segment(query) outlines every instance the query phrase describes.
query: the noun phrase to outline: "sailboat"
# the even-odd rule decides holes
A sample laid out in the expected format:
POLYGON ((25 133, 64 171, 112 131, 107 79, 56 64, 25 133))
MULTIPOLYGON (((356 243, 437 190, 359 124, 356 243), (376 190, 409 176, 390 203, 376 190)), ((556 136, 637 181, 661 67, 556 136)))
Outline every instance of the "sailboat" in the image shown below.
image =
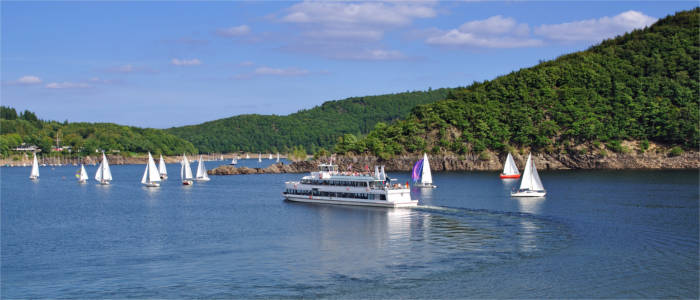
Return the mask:
POLYGON ((166 165, 163 158, 162 154, 160 155, 159 166, 159 170, 160 178, 163 180, 167 179, 167 172, 166 165))
POLYGON ((533 161, 532 162, 531 154, 529 154, 523 174, 519 190, 511 192, 511 197, 541 197, 546 195, 546 192, 543 186, 533 161))
POLYGON ((415 164, 413 168, 412 174, 412 178, 414 182, 414 187, 429 188, 437 188, 432 182, 432 176, 429 161, 426 153, 424 153, 424 157, 415 164))
POLYGON ((259 153, 258 162, 260 163, 262 161, 261 158, 261 153, 259 153))
POLYGON ((248 154, 246 152, 246 159, 249 159, 250 158, 248 154))
POLYGON ((86 183, 89 178, 83 164, 81 164, 81 166, 80 170, 76 176, 78 180, 79 183, 86 183))
POLYGON ((221 153, 220 158, 219 160, 222 161, 224 160, 224 157, 221 153))
POLYGON ((272 160, 273 158, 272 154, 270 152, 269 156, 269 160, 272 160))
POLYGON ((279 153, 277 153, 276 162, 279 163, 280 159, 279 153))
POLYGON ((160 175, 158 169, 155 164, 154 160, 152 156, 149 151, 148 156, 148 161, 143 175, 141 181, 141 183, 148 187, 159 187, 161 180, 160 175))
POLYGON ((34 152, 33 161, 32 167, 29 178, 33 180, 35 180, 39 178, 39 168, 38 161, 35 153, 34 152))
POLYGON ((183 159, 181 162, 181 170, 180 172, 181 178, 183 185, 191 185, 193 184, 192 177, 192 173, 191 169, 190 164, 185 154, 183 154, 183 159))
POLYGON ((209 181, 210 179, 208 176, 204 163, 202 160, 201 154, 200 156, 195 179, 198 181, 209 181))
POLYGON ((111 181, 112 177, 108 161, 103 151, 102 153, 102 161, 99 166, 96 173, 95 178, 96 181, 103 185, 107 185, 111 183, 108 182, 111 181))
POLYGON ((500 178, 504 179, 513 178, 520 178, 520 174, 514 161, 512 156, 509 152, 506 160, 504 164, 504 168, 502 173, 500 174, 500 178))
POLYGON ((237 163, 237 158, 234 157, 229 165, 236 165, 237 163))

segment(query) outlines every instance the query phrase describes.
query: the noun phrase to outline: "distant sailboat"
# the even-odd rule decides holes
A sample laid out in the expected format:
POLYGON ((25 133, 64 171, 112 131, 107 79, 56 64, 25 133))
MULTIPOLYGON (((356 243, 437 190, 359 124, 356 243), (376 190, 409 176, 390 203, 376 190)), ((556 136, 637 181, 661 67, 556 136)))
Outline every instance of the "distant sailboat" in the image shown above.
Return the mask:
POLYGON ((520 174, 514 161, 512 156, 509 152, 506 160, 504 164, 504 169, 502 173, 500 174, 500 178, 506 179, 507 178, 520 178, 520 174))
POLYGON ((204 163, 202 160, 201 154, 199 160, 195 179, 198 181, 209 181, 210 179, 208 176, 204 163))
POLYGON ((519 190, 512 192, 510 196, 517 197, 541 197, 546 195, 546 192, 543 186, 533 161, 532 162, 531 154, 529 154, 523 173, 519 190))
POLYGON ((181 170, 180 172, 181 178, 183 185, 191 185, 193 184, 192 177, 192 172, 189 161, 188 160, 185 154, 183 154, 183 159, 181 162, 181 170))
POLYGON ((163 158, 162 153, 160 156, 159 165, 159 169, 158 167, 160 178, 163 180, 167 179, 167 171, 166 164, 163 158))
POLYGON ((272 160, 273 158, 272 154, 270 152, 269 156, 269 160, 272 160))
POLYGON ((35 180, 39 178, 39 168, 38 161, 36 155, 36 153, 34 153, 33 158, 33 162, 32 167, 29 178, 33 180, 35 180))
POLYGON ((79 173, 75 175, 78 179, 78 182, 81 183, 86 183, 89 178, 83 164, 81 164, 81 167, 79 173))
POLYGON ((246 159, 249 159, 250 158, 248 154, 246 154, 246 159))
POLYGON ((161 180, 159 172, 156 166, 153 158, 149 151, 148 156, 148 161, 142 178, 141 183, 148 187, 159 187, 161 180))
POLYGON ((108 185, 112 179, 112 177, 108 161, 103 151, 102 153, 102 161, 99 166, 96 173, 95 178, 96 181, 103 185, 108 185))
POLYGON ((278 164, 280 160, 280 156, 279 153, 277 153, 276 161, 278 164))
POLYGON ((237 165, 237 158, 234 157, 229 165, 237 165))
POLYGON ((426 153, 424 153, 424 157, 415 164, 413 168, 412 174, 412 178, 414 182, 414 187, 429 188, 433 188, 437 187, 432 183, 432 176, 429 161, 426 153))
POLYGON ((259 163, 262 162, 261 157, 261 153, 259 153, 258 161, 259 163))
POLYGON ((223 161, 224 160, 224 156, 222 155, 220 155, 220 159, 218 160, 223 161))

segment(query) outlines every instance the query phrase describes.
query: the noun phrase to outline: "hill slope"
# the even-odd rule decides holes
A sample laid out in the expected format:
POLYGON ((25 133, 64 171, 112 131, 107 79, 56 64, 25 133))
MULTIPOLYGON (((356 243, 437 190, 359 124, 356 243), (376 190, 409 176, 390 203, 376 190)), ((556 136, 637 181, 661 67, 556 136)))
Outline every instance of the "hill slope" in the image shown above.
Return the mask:
POLYGON ((406 117, 412 108, 420 104, 430 103, 444 98, 448 94, 448 89, 437 89, 424 92, 411 92, 374 96, 348 98, 344 100, 329 101, 313 108, 285 116, 271 115, 241 115, 190 126, 178 127, 167 129, 168 132, 190 141, 202 152, 226 152, 235 151, 268 152, 285 152, 297 146, 302 146, 307 150, 314 151, 318 148, 330 148, 336 143, 337 139, 345 133, 366 134, 379 122, 387 122, 406 117))
POLYGON ((445 100, 430 104, 417 106, 406 120, 388 126, 380 125, 363 139, 346 138, 335 147, 338 152, 372 153, 385 157, 403 153, 430 152, 480 153, 485 150, 510 151, 514 148, 531 148, 551 153, 573 151, 582 153, 601 147, 601 142, 614 151, 628 151, 621 144, 621 140, 640 140, 641 149, 651 141, 663 144, 697 148, 699 144, 699 67, 700 40, 698 32, 700 16, 699 8, 662 19, 649 28, 638 30, 604 42, 587 50, 568 55, 488 81, 451 91, 445 100))
POLYGON ((43 121, 38 119, 34 113, 26 111, 18 115, 13 108, 5 107, 0 107, 0 153, 5 154, 22 143, 39 146, 45 154, 53 146, 57 135, 61 141, 61 145, 70 146, 77 152, 84 154, 94 154, 96 149, 111 150, 118 150, 122 152, 129 152, 144 153, 148 151, 154 154, 175 155, 185 153, 197 153, 196 148, 189 142, 158 129, 142 128, 106 123, 61 123, 54 121, 43 121))

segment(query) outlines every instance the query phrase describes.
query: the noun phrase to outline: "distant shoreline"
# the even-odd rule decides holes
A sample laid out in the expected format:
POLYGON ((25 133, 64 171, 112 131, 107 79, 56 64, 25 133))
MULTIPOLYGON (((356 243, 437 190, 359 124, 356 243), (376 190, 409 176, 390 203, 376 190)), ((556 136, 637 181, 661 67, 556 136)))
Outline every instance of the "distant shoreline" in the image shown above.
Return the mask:
MULTIPOLYGON (((39 157, 39 164, 56 164, 60 162, 63 166, 82 163, 86 165, 97 164, 101 161, 101 154, 99 155, 91 155, 80 158, 47 157, 43 158, 39 157)), ((126 157, 119 154, 106 154, 110 165, 143 164, 147 164, 147 154, 141 154, 136 156, 126 157)), ((20 160, 4 159, 0 159, 0 166, 5 167, 14 167, 31 166, 33 157, 30 152, 25 159, 20 160)), ((206 161, 231 161, 233 158, 244 159, 246 154, 238 154, 228 153, 228 154, 218 154, 214 155, 202 154, 203 159, 206 161), (224 160, 219 160, 222 155, 224 156, 224 160)), ((163 156, 165 163, 178 163, 183 159, 181 154, 176 156, 163 156)), ((194 160, 199 158, 199 154, 193 155, 187 154, 189 159, 194 160)), ((257 159, 259 153, 248 153, 251 159, 257 159)), ((262 155, 262 160, 269 160, 269 153, 262 155)), ((288 156, 280 154, 280 159, 286 159, 288 156)), ((157 160, 161 156, 153 156, 157 160)), ((273 154, 273 159, 276 159, 276 154, 273 154)))

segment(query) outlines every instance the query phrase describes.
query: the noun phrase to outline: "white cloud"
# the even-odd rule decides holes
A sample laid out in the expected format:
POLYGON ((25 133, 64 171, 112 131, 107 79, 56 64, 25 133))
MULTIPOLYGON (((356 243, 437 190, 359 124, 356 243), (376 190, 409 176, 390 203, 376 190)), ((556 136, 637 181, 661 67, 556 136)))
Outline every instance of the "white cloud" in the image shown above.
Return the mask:
POLYGON ((89 88, 92 86, 88 84, 80 82, 50 82, 52 83, 48 83, 45 87, 49 89, 78 89, 89 88))
POLYGON ((534 39, 529 37, 530 32, 529 25, 522 23, 518 23, 514 18, 505 18, 502 16, 498 15, 486 19, 467 22, 457 28, 446 31, 435 30, 432 35, 426 38, 426 43, 434 45, 488 48, 508 48, 533 47, 542 45, 542 40, 534 39))
POLYGON ((409 24, 415 18, 430 18, 436 16, 435 10, 431 7, 430 3, 398 3, 388 4, 376 2, 353 3, 333 2, 303 2, 294 5, 288 9, 289 13, 281 19, 285 22, 297 23, 353 24, 370 25, 381 25, 400 26, 409 24))
POLYGON ((285 69, 281 68, 274 68, 268 67, 262 66, 264 67, 259 67, 254 70, 253 74, 258 75, 263 75, 286 76, 299 76, 308 75, 310 72, 307 70, 295 68, 289 68, 285 69))
POLYGON ((157 73, 157 71, 144 67, 136 66, 132 64, 123 64, 125 65, 121 65, 112 67, 105 69, 106 72, 113 73, 127 74, 134 73, 157 73))
POLYGON ((637 11, 630 10, 611 17, 605 17, 565 23, 539 26, 534 30, 535 34, 540 35, 552 40, 559 41, 599 41, 619 35, 636 29, 640 29, 655 23, 657 19, 646 15, 637 11))
POLYGON ((339 53, 335 58, 341 59, 356 60, 372 60, 376 61, 393 60, 397 60, 408 59, 405 55, 399 51, 395 50, 373 49, 364 49, 366 50, 355 52, 339 53))
POLYGON ((193 59, 179 59, 175 58, 171 60, 171 64, 177 66, 192 66, 201 65, 201 61, 200 60, 195 58, 193 59))
POLYGON ((369 29, 322 29, 320 30, 311 30, 303 33, 304 38, 305 37, 317 39, 330 39, 353 40, 381 40, 385 32, 381 30, 369 29))
POLYGON ((33 85, 42 83, 42 81, 39 77, 31 75, 26 75, 21 77, 16 80, 11 81, 3 82, 3 84, 8 85, 33 85))
POLYGON ((228 37, 234 37, 241 36, 249 34, 251 30, 249 26, 245 25, 239 25, 241 26, 237 26, 226 28, 222 28, 217 30, 216 33, 221 36, 228 37))

